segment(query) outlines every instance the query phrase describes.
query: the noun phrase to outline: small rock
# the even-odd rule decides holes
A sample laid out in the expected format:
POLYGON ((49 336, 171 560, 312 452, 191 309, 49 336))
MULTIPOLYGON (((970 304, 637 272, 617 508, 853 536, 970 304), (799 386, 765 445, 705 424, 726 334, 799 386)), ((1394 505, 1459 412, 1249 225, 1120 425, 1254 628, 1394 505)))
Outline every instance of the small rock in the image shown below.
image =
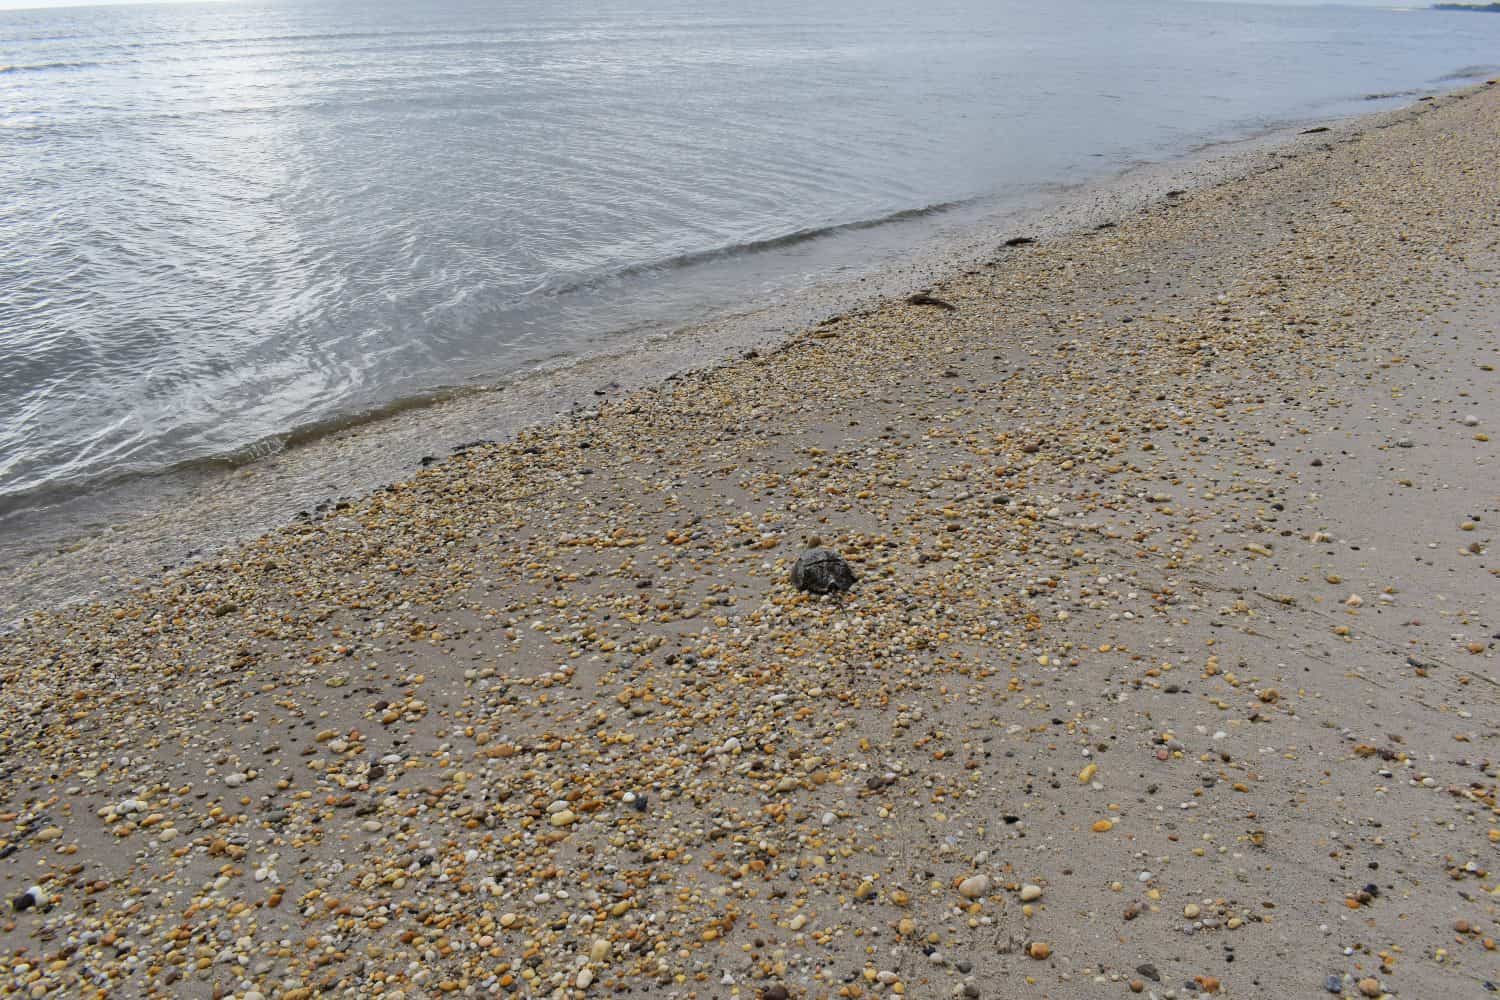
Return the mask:
POLYGON ((1027 902, 1035 900, 1039 898, 1043 895, 1043 890, 1039 886, 1032 884, 1026 884, 1021 887, 1019 895, 1022 902, 1027 902))
POLYGON ((1030 944, 1027 950, 1028 955, 1033 959, 1039 961, 1047 959, 1051 954, 1052 950, 1049 944, 1043 941, 1035 941, 1030 944))
POLYGON ((923 305, 936 307, 946 311, 956 311, 957 307, 946 301, 925 293, 918 293, 910 296, 906 302, 915 305, 923 305))
POLYGON ((961 895, 968 899, 978 899, 988 894, 991 887, 991 881, 988 875, 980 874, 965 878, 959 883, 958 890, 961 895))
POLYGON ((12 909, 19 912, 44 906, 48 901, 48 895, 38 886, 33 886, 25 892, 16 897, 12 901, 12 909))

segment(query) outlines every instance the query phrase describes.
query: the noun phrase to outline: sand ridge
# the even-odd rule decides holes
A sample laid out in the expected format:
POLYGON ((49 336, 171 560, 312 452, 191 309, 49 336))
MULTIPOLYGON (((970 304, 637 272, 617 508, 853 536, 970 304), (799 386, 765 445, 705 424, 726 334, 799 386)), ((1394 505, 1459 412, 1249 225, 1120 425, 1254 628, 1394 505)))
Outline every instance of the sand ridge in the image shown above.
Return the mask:
POLYGON ((505 445, 474 447, 399 484, 100 605, 33 617, 0 646, 7 723, 0 870, 9 899, 38 891, 5 921, 3 981, 25 993, 265 997, 482 995, 679 997, 1479 995, 1496 977, 1497 864, 1494 477, 1500 199, 1495 199, 1500 92, 1483 87, 1376 125, 1346 124, 1256 176, 1171 197, 1105 228, 1016 247, 928 289, 956 310, 896 301, 813 328, 783 347, 631 394, 505 445), (799 595, 786 580, 793 558, 814 544, 842 552, 861 579, 844 597, 799 595))

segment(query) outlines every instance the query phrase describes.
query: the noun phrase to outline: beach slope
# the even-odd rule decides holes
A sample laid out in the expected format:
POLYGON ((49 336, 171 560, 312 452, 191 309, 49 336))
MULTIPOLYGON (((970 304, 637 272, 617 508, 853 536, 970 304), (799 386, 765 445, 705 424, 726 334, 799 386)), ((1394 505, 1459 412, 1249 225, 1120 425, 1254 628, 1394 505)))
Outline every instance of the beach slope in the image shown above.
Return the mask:
POLYGON ((1006 248, 926 291, 941 304, 897 302, 831 321, 769 351, 604 403, 581 419, 465 451, 397 485, 102 604, 35 616, 0 641, 5 751, 0 791, 1 981, 30 995, 835 997, 1480 996, 1500 974, 1500 847, 1497 646, 1500 378, 1500 88, 1482 88, 1300 138, 1251 177, 1176 194, 1103 228, 1006 248), (814 544, 839 551, 860 578, 848 594, 816 598, 789 585, 791 562, 814 544))

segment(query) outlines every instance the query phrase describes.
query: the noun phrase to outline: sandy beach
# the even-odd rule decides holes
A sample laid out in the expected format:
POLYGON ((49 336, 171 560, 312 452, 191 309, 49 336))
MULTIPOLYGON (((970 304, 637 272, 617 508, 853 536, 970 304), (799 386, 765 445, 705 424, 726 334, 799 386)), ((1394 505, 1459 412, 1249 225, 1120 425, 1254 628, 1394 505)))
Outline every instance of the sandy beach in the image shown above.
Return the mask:
POLYGON ((607 399, 579 417, 435 462, 411 478, 104 601, 32 616, 0 641, 5 752, 0 790, 0 983, 14 995, 279 998, 456 996, 716 998, 1471 997, 1500 986, 1500 725, 1497 429, 1500 386, 1500 87, 1484 86, 1290 141, 1242 178, 1179 191, 1096 227, 1007 247, 927 288, 928 305, 896 300, 832 320, 735 361, 607 399), (845 595, 801 594, 788 579, 797 556, 820 545, 846 557, 859 580, 845 595))

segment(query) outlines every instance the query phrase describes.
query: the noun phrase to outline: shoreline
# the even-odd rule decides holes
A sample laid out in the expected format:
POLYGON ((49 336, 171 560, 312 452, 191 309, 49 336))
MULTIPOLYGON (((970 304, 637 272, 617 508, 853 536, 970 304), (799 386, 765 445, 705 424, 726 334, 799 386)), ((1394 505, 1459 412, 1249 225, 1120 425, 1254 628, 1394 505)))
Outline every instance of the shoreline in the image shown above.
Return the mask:
POLYGON ((1276 167, 1151 204, 1107 230, 1054 237, 930 288, 953 309, 895 301, 806 331, 781 347, 602 401, 592 416, 522 431, 514 442, 474 448, 307 523, 293 524, 108 601, 31 616, 0 643, 7 751, 0 791, 0 983, 33 996, 93 993, 298 1000, 319 996, 653 997, 668 1000, 1339 997, 1469 996, 1494 989, 1500 921, 1500 613, 1496 551, 1500 328, 1500 86, 1483 86, 1278 159, 1276 167), (837 549, 859 578, 841 598, 798 593, 788 573, 806 547, 837 549))
POLYGON ((830 276, 815 286, 723 311, 709 321, 662 329, 593 351, 470 384, 438 388, 370 411, 298 429, 248 447, 242 455, 196 461, 115 482, 38 507, 19 509, 7 515, 0 555, 0 630, 14 623, 28 611, 110 597, 151 576, 225 551, 264 533, 371 493, 471 443, 511 440, 517 433, 585 413, 594 402, 733 361, 747 351, 773 350, 832 316, 861 312, 990 261, 1006 236, 1022 232, 1051 240, 1143 211, 1172 190, 1193 191, 1273 167, 1287 153, 1399 119, 1432 100, 1453 100, 1483 84, 1423 96, 1401 107, 1279 124, 1240 137, 1202 144, 1166 161, 1138 162, 1098 179, 1035 190, 1012 201, 992 196, 978 218, 958 223, 958 232, 929 233, 912 249, 850 280, 830 276), (1332 132, 1315 137, 1304 130, 1315 122, 1331 123, 1332 132), (323 473, 332 467, 346 471, 333 479, 323 473))

